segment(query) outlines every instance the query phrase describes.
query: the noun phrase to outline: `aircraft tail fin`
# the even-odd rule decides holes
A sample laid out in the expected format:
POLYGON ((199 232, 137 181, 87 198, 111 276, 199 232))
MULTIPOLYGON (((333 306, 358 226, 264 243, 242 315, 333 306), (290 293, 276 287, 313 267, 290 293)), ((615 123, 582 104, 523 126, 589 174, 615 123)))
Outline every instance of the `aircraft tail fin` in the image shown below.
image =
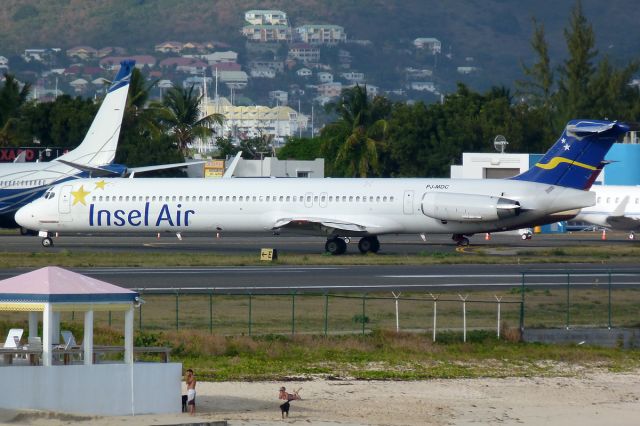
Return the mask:
POLYGON ((104 99, 83 141, 78 147, 62 156, 59 159, 85 166, 102 166, 110 163, 114 160, 124 111, 126 103, 132 71, 136 62, 132 60, 121 61, 121 66, 104 99))
POLYGON ((567 125, 561 136, 538 163, 523 173, 511 179, 543 183, 579 189, 588 190, 598 176, 605 164, 604 158, 611 147, 619 138, 631 129, 628 124, 598 120, 572 120, 567 125))

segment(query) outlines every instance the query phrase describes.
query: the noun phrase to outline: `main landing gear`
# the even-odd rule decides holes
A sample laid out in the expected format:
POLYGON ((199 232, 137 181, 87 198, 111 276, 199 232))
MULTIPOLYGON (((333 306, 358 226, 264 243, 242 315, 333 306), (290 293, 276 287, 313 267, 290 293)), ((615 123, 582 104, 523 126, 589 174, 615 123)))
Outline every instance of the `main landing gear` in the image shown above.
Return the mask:
POLYGON ((43 246, 48 248, 49 247, 53 247, 53 241, 50 237, 46 236, 48 237, 43 238, 41 243, 42 243, 43 246))
MULTIPOLYGON (((347 248, 347 238, 344 239, 339 237, 332 237, 327 240, 325 246, 325 251, 333 255, 340 255, 345 253, 347 248)), ((359 251, 364 254, 369 252, 376 253, 380 250, 380 244, 378 238, 374 236, 368 236, 360 239, 358 246, 359 251)))
POLYGON ((468 246, 469 244, 469 239, 464 236, 465 235, 459 234, 453 234, 452 239, 453 240, 456 242, 457 246, 462 246, 460 247, 468 246))
POLYGON ((629 236, 628 234, 628 238, 629 240, 633 240, 635 239, 635 235, 634 231, 630 231, 629 236))

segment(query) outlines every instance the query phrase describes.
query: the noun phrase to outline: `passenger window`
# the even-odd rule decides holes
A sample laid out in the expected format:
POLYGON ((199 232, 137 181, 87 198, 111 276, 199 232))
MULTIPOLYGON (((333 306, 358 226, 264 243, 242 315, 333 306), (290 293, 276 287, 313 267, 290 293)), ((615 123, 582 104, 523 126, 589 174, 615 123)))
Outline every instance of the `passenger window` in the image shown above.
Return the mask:
POLYGON ((360 196, 356 196, 356 202, 359 202, 360 200, 360 196))
POLYGON ((236 196, 232 196, 232 201, 235 202, 236 202, 236 196))
POLYGON ((132 196, 132 201, 136 201, 136 196, 132 196))
POLYGON ((293 202, 296 202, 297 200, 297 196, 293 196, 292 199, 293 202))
POLYGON ((289 196, 286 197, 286 202, 290 202, 291 197, 289 196))
POLYGON ((610 200, 610 197, 607 197, 606 202, 608 205, 611 201, 610 200))
POLYGON ((639 204, 640 199, 638 198, 635 199, 635 204, 639 204))
POLYGON ((597 200, 597 204, 600 204, 601 202, 601 197, 598 197, 597 200))
POLYGON ((307 202, 311 202, 312 201, 312 197, 311 196, 307 196, 307 202))
POLYGON ((173 196, 172 199, 173 202, 176 202, 177 201, 177 197, 175 196, 173 196))
POLYGON ((328 201, 331 202, 333 201, 333 196, 329 196, 329 197, 328 201))
POLYGON ((383 196, 383 202, 387 202, 387 197, 385 196, 383 196))
POLYGON ((314 202, 316 202, 317 204, 318 200, 318 196, 314 196, 314 202))
POLYGON ((266 196, 265 198, 266 202, 269 202, 270 200, 270 196, 266 196))
POLYGON ((229 202, 230 200, 230 196, 226 196, 225 199, 226 202, 229 202))
POLYGON ((210 200, 210 196, 206 196, 205 199, 206 202, 209 202, 210 200))
POLYGON ((102 202, 103 201, 103 197, 101 196, 99 196, 98 199, 99 202, 102 202))
POLYGON ((131 197, 127 196, 125 197, 125 201, 127 201, 128 202, 130 198, 131 197))
POLYGON ((284 197, 282 196, 280 196, 279 199, 280 202, 283 202, 284 201, 284 197))
POLYGON ((321 196, 321 202, 325 202, 326 200, 326 196, 321 196))
POLYGON ((349 202, 353 202, 354 197, 353 196, 349 196, 349 202))
POLYGON ((616 204, 619 203, 619 198, 617 197, 616 196, 615 201, 616 204))
POLYGON ((394 201, 394 197, 392 196, 390 196, 389 201, 392 202, 394 201))
POLYGON ((96 197, 94 196, 92 196, 92 201, 96 201, 96 197))
POLYGON ((252 201, 255 202, 256 202, 257 198, 255 195, 252 197, 252 201))

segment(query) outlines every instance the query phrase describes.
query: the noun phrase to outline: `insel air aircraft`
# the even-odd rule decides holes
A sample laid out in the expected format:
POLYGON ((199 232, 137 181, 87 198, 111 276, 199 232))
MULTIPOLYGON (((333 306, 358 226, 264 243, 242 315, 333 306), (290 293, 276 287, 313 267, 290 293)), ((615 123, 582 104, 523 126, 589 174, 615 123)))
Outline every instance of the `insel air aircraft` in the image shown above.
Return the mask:
POLYGON ((591 192, 595 192, 596 196, 596 202, 594 206, 583 208, 575 219, 615 230, 629 231, 629 239, 635 239, 635 232, 640 230, 640 186, 628 186, 606 185, 592 187, 591 192))
POLYGON ((529 170, 511 179, 495 180, 398 178, 312 179, 271 179, 249 178, 220 180, 140 179, 83 179, 57 185, 46 192, 43 197, 20 209, 16 215, 17 222, 26 228, 39 231, 44 246, 52 246, 51 232, 90 232, 173 231, 179 236, 185 231, 250 232, 311 231, 327 235, 326 252, 342 255, 346 249, 345 238, 361 237, 358 246, 361 252, 377 252, 380 248, 378 234, 408 234, 451 233, 458 244, 468 245, 467 236, 475 233, 501 231, 551 223, 575 216, 577 209, 593 205, 595 195, 587 190, 600 172, 605 154, 616 140, 630 129, 627 125, 609 121, 575 120, 568 123, 561 137, 538 163, 529 170))
POLYGON ((91 176, 119 176, 163 169, 186 166, 187 163, 170 164, 129 168, 123 165, 113 164, 117 147, 123 114, 125 109, 131 74, 135 61, 128 60, 121 62, 121 66, 104 99, 83 141, 77 148, 49 162, 31 163, 19 162, 0 164, 0 227, 17 227, 13 216, 19 208, 39 197, 51 186, 62 181, 91 176))

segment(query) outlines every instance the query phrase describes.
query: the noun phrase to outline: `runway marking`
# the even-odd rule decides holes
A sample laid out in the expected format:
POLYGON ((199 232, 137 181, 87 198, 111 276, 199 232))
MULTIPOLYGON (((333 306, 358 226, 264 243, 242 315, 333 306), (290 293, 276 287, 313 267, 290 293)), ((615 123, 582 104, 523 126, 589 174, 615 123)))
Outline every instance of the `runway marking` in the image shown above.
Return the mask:
MULTIPOLYGON (((517 278, 521 278, 523 274, 470 274, 466 275, 436 274, 418 274, 414 275, 379 275, 378 278, 437 278, 517 278)), ((566 277, 568 273, 544 273, 526 272, 525 277, 534 277, 566 277)), ((570 277, 607 277, 609 273, 571 273, 570 277)), ((611 278, 618 277, 639 276, 640 273, 613 273, 611 278)))
MULTIPOLYGON (((131 288, 135 291, 144 291, 171 292, 178 290, 196 291, 217 291, 240 290, 265 290, 318 289, 322 290, 339 289, 383 289, 441 287, 445 288, 450 287, 472 286, 485 287, 491 287, 520 286, 520 283, 496 283, 486 284, 451 283, 447 284, 415 284, 393 285, 333 285, 329 286, 321 285, 299 286, 249 286, 227 287, 168 287, 164 288, 158 287, 131 288)), ((557 286, 566 287, 566 283, 549 283, 541 282, 539 283, 528 283, 527 286, 557 286)), ((638 285, 640 282, 626 282, 617 284, 627 285, 631 284, 638 285)), ((587 283, 572 283, 572 285, 592 285, 593 283, 589 282, 587 283)))

